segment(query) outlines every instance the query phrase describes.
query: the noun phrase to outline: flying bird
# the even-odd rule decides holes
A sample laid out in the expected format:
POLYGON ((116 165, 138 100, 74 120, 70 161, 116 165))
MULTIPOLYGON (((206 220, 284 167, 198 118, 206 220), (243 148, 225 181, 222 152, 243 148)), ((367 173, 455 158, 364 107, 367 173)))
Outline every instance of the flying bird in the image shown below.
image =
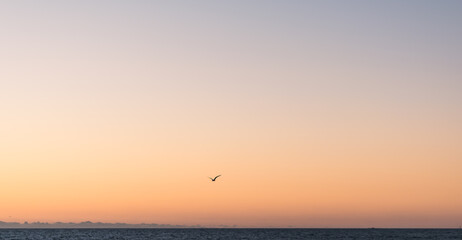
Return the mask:
POLYGON ((217 176, 213 178, 209 177, 212 181, 214 181, 219 177, 222 175, 217 175, 217 176))

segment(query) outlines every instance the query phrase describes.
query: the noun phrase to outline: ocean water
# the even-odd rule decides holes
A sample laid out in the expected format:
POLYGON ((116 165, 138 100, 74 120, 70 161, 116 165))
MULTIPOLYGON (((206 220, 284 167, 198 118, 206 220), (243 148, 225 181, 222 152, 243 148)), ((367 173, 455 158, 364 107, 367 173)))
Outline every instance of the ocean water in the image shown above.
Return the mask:
POLYGON ((73 240, 82 239, 103 240, 107 239, 128 240, 163 239, 167 240, 176 239, 186 239, 209 240, 218 239, 222 240, 229 239, 245 239, 249 240, 258 239, 385 239, 389 240, 394 239, 462 239, 462 229, 0 229, 0 239, 5 240, 19 240, 23 239, 32 240, 38 239, 43 240, 73 240))

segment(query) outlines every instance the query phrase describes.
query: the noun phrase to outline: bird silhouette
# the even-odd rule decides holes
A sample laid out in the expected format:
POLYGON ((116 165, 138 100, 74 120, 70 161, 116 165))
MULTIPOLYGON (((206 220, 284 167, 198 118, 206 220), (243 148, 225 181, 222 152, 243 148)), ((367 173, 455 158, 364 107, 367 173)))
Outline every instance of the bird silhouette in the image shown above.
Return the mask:
POLYGON ((213 178, 209 177, 212 181, 214 181, 219 177, 222 175, 218 175, 213 178))

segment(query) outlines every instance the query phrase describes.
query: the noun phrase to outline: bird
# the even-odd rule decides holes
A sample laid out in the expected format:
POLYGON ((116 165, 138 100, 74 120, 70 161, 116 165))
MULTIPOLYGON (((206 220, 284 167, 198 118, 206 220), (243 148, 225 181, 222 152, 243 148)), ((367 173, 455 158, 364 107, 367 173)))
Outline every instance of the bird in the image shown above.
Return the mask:
POLYGON ((215 181, 217 178, 221 176, 222 175, 218 175, 213 178, 209 177, 211 180, 211 181, 215 181))

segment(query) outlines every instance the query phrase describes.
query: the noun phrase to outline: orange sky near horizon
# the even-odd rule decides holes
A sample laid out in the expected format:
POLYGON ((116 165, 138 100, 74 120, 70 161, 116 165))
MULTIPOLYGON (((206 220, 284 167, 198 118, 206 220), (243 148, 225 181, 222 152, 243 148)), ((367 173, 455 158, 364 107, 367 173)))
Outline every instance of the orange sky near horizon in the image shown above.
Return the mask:
POLYGON ((0 201, 0 221, 75 221, 176 224, 213 226, 272 227, 458 227, 462 224, 462 108, 460 63, 462 59, 461 4, 457 2, 350 2, 245 2, 154 3, 147 1, 83 1, 26 3, 0 2, 0 26, 5 30, 0 50, 5 57, 0 59, 0 176, 2 194, 0 201), (215 183, 207 177, 223 174, 215 183))

